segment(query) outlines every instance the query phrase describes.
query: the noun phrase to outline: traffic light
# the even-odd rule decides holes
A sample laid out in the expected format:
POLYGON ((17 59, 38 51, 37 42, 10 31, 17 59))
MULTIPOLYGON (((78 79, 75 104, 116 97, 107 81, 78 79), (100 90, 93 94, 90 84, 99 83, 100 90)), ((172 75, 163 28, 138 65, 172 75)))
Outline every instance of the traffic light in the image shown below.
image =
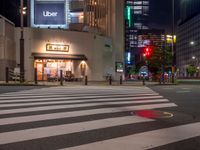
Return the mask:
POLYGON ((152 53, 152 49, 149 47, 145 47, 144 50, 144 55, 147 59, 148 58, 150 57, 152 53))

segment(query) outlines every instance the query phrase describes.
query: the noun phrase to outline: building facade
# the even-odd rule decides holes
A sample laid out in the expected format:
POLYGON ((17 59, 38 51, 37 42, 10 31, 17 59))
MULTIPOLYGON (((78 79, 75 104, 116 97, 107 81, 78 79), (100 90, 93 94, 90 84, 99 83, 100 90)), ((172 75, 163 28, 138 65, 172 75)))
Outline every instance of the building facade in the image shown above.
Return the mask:
POLYGON ((199 8, 200 4, 200 1, 198 0, 181 0, 180 3, 180 12, 181 10, 180 15, 181 22, 182 22, 191 17, 200 12, 199 8))
POLYGON ((15 27, 14 23, 13 23, 4 17, 0 15, 0 65, 1 63, 0 68, 1 71, 0 76, 0 80, 5 80, 5 68, 7 67, 14 68, 16 65, 16 50, 15 33, 15 27))
POLYGON ((165 30, 157 29, 148 29, 144 30, 138 30, 138 46, 139 52, 136 57, 136 64, 141 62, 141 60, 143 60, 144 49, 148 47, 152 47, 152 49, 157 48, 163 49, 166 45, 165 30))
MULTIPOLYGON (((34 78, 34 69, 37 69, 37 76, 38 80, 48 80, 49 77, 60 77, 60 70, 62 70, 65 75, 71 74, 77 78, 82 78, 87 75, 89 80, 98 81, 105 80, 106 75, 112 75, 113 79, 118 79, 123 73, 116 72, 116 63, 123 62, 124 60, 123 19, 123 0, 87 0, 83 1, 79 0, 30 0, 30 27, 24 28, 25 52, 25 81, 32 81, 34 78)), ((20 28, 16 28, 15 34, 16 48, 16 58, 17 64, 20 64, 20 51, 19 47, 20 32, 20 28)))
POLYGON ((184 22, 178 26, 177 35, 177 49, 176 53, 177 57, 177 66, 179 70, 181 78, 182 77, 186 77, 188 76, 187 71, 187 67, 190 65, 195 65, 198 69, 200 65, 200 24, 200 14, 199 14, 184 22), (194 59, 195 57, 195 61, 194 59))
POLYGON ((177 36, 177 49, 176 51, 177 67, 179 71, 179 76, 182 77, 188 77, 187 68, 189 65, 193 65, 198 68, 197 69, 198 73, 199 72, 200 62, 200 14, 200 9, 199 11, 200 5, 200 1, 196 0, 190 1, 181 0, 181 11, 182 11, 181 15, 181 20, 179 24, 178 23, 177 36))
POLYGON ((136 65, 137 65, 136 59, 138 59, 137 56, 139 55, 140 51, 138 47, 138 31, 140 30, 144 30, 148 29, 148 25, 149 7, 149 1, 147 0, 126 0, 124 6, 125 10, 125 58, 126 74, 128 74, 129 70, 135 66, 136 65))

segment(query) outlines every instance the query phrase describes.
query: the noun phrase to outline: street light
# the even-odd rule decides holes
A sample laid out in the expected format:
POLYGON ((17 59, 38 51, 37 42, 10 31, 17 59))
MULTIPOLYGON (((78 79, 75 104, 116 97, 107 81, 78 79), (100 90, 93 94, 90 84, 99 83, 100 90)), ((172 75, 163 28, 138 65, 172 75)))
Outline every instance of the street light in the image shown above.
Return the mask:
POLYGON ((194 56, 192 56, 192 59, 195 60, 197 58, 194 56))
POLYGON ((172 83, 176 82, 175 81, 174 77, 175 78, 174 74, 175 72, 175 49, 174 45, 175 45, 174 41, 174 37, 175 33, 174 35, 175 29, 175 20, 174 22, 175 14, 175 6, 174 2, 176 1, 172 0, 172 83))
POLYGON ((194 64, 196 68, 198 71, 198 75, 196 76, 199 76, 199 68, 200 70, 199 64, 199 60, 196 56, 192 56, 192 60, 196 61, 194 63, 194 64))
POLYGON ((24 82, 24 16, 26 13, 26 7, 24 7, 24 5, 23 0, 21 0, 20 3, 20 24, 21 30, 20 45, 20 82, 24 82))
POLYGON ((193 46, 195 43, 194 41, 191 41, 190 44, 191 45, 193 46))

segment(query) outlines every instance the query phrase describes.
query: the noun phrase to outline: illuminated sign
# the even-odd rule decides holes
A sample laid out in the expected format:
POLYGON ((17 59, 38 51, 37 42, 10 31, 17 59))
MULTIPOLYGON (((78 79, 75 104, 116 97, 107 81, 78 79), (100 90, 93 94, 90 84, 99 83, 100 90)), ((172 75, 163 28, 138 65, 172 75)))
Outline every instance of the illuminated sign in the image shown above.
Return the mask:
POLYGON ((131 62, 131 52, 127 52, 126 55, 126 63, 129 65, 133 64, 131 62))
POLYGON ((65 19, 65 4, 61 2, 53 3, 46 3, 38 1, 35 3, 34 18, 34 24, 37 25, 47 25, 51 24, 52 25, 62 24, 66 24, 65 19))
POLYGON ((123 73, 124 71, 123 63, 121 62, 116 62, 116 72, 119 73, 123 73))
POLYGON ((69 24, 71 21, 69 5, 70 1, 68 0, 29 0, 30 2, 30 26, 36 28, 42 28, 65 29, 69 28, 69 24))
POLYGON ((126 17, 128 21, 128 26, 131 27, 132 26, 132 22, 131 11, 131 6, 127 6, 126 9, 127 13, 126 11, 126 17))
POLYGON ((57 17, 58 16, 58 12, 55 12, 43 11, 43 16, 46 17, 57 17))
POLYGON ((46 44, 46 50, 49 51, 58 51, 65 52, 69 52, 69 45, 53 44, 46 44))
MULTIPOLYGON (((166 35, 166 41, 168 44, 172 43, 172 35, 166 35)), ((174 43, 176 43, 176 35, 174 35, 174 43)))

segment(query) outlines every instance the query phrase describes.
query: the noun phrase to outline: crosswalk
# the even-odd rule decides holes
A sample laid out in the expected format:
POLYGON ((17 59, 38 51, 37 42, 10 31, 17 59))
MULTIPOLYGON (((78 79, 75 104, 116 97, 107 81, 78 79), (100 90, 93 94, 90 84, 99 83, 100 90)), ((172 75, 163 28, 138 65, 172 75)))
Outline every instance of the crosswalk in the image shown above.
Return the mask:
MULTIPOLYGON (((200 135, 199 131, 194 134, 191 130, 187 136, 180 134, 175 138, 158 140, 158 133, 162 137, 172 136, 173 130, 183 130, 188 128, 188 125, 185 125, 173 127, 162 126, 157 129, 157 120, 150 118, 140 117, 131 112, 139 110, 161 109, 171 107, 176 107, 178 106, 157 93, 146 87, 106 87, 90 86, 88 87, 78 86, 72 87, 54 87, 22 91, 3 94, 0 95, 0 150, 7 150, 21 150, 25 149, 30 150, 41 150, 39 149, 50 150, 60 149, 67 150, 123 150, 133 150, 141 150, 160 146, 200 135), (150 135, 152 138, 148 139, 150 135)), ((190 125, 199 130, 199 123, 190 125)))

